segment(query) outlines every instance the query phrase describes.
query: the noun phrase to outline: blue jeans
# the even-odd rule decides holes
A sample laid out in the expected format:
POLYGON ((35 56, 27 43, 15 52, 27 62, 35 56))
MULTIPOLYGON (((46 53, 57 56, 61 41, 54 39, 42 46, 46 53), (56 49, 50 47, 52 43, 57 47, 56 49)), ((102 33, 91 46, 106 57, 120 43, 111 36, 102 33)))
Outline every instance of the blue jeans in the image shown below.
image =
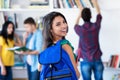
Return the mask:
POLYGON ((87 61, 83 60, 85 61, 81 61, 81 71, 83 79, 84 80, 92 80, 91 77, 92 72, 93 70, 95 80, 103 80, 103 72, 104 68, 103 64, 101 60, 94 61, 92 62, 87 61))
POLYGON ((39 80, 39 75, 40 77, 39 72, 38 70, 32 71, 31 72, 31 67, 28 63, 27 65, 27 69, 28 75, 28 80, 39 80))
POLYGON ((12 70, 11 66, 7 67, 9 66, 6 67, 5 65, 6 71, 7 74, 5 76, 1 75, 1 66, 0 69, 0 80, 12 80, 12 70))

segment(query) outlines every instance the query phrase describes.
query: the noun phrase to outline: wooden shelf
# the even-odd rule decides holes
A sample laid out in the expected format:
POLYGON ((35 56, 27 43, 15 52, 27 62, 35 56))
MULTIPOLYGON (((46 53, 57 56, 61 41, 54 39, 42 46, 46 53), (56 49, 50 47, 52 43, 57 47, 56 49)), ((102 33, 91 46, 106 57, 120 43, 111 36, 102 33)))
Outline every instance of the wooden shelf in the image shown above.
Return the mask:
POLYGON ((0 9, 0 11, 11 11, 15 12, 20 11, 49 11, 51 9, 45 8, 39 8, 37 9, 0 9))
POLYGON ((105 67, 105 70, 117 71, 120 71, 120 68, 115 68, 109 67, 105 67))

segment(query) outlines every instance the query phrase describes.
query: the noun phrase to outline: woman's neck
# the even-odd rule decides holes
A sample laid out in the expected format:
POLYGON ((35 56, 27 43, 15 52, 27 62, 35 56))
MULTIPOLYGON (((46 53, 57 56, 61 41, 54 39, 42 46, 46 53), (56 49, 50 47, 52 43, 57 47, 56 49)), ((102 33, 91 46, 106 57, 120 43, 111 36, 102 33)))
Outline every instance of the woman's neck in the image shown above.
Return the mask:
POLYGON ((57 38, 53 40, 53 43, 55 43, 62 39, 63 38, 57 38))

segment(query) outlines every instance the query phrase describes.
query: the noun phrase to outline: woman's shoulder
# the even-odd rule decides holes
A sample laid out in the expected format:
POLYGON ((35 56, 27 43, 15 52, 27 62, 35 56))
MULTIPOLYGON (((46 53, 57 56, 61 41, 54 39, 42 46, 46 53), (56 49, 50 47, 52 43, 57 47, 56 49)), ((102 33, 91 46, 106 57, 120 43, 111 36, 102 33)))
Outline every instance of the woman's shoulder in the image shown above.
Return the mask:
POLYGON ((68 40, 64 39, 60 41, 62 42, 61 43, 62 45, 70 43, 68 40))
POLYGON ((5 38, 4 40, 3 36, 0 36, 0 45, 3 45, 5 42, 5 38))
POLYGON ((3 37, 3 36, 0 35, 0 41, 5 39, 3 37))
POLYGON ((68 44, 72 49, 73 51, 74 49, 74 48, 71 44, 67 39, 63 39, 61 42, 61 44, 62 46, 66 44, 68 44))

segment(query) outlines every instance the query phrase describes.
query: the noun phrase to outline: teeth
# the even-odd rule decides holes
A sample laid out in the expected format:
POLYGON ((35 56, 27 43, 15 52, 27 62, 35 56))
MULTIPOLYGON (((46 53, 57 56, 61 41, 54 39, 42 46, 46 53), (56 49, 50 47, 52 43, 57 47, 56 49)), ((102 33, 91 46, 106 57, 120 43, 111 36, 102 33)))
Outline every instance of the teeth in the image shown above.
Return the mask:
POLYGON ((63 30, 61 31, 67 31, 65 30, 67 29, 63 30))

